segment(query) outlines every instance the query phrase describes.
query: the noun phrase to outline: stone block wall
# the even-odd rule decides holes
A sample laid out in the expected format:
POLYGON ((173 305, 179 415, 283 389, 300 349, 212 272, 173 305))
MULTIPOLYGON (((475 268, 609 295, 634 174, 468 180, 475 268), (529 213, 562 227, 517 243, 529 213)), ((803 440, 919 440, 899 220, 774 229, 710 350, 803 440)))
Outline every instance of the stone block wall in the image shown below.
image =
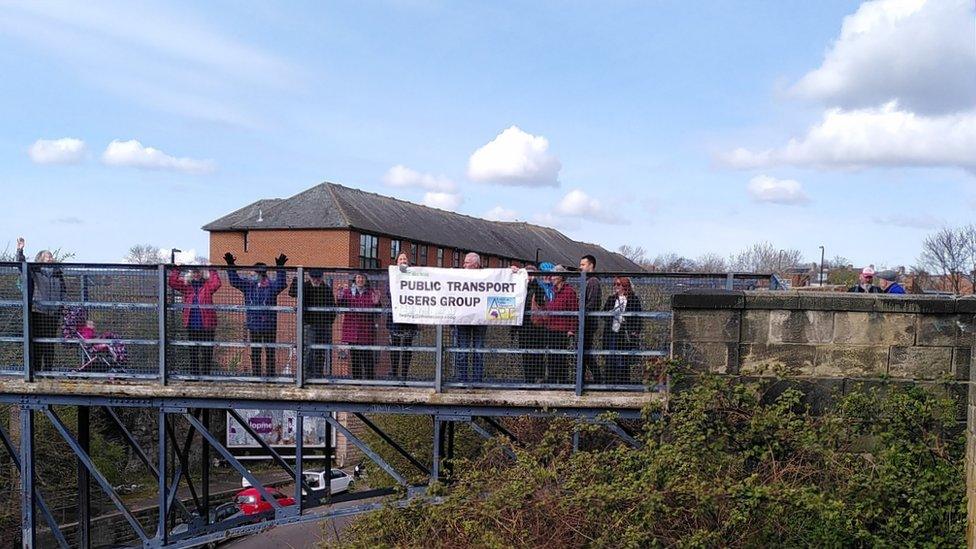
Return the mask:
POLYGON ((813 388, 815 393, 845 392, 853 386, 883 382, 916 383, 947 391, 957 400, 960 421, 966 421, 966 457, 968 525, 967 540, 971 548, 976 537, 976 369, 973 365, 973 349, 976 345, 976 298, 797 292, 743 292, 706 290, 674 295, 672 302, 672 355, 700 371, 751 378, 787 378, 813 388))

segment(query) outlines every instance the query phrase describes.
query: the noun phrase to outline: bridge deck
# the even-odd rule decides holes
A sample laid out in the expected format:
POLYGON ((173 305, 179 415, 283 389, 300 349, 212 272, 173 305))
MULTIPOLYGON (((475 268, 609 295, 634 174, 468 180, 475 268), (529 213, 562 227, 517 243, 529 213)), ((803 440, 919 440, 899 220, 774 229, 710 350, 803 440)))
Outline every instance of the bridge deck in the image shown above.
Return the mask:
POLYGON ((631 415, 650 403, 664 399, 662 392, 595 392, 578 395, 565 391, 479 389, 457 389, 446 392, 436 392, 431 388, 330 385, 298 387, 286 384, 274 385, 252 383, 216 384, 185 382, 162 385, 154 381, 112 381, 81 379, 36 380, 32 382, 0 378, 0 402, 28 402, 43 395, 45 402, 60 401, 67 404, 111 399, 114 405, 145 405, 145 400, 159 400, 163 405, 176 406, 207 407, 208 402, 246 406, 308 410, 380 412, 387 411, 398 413, 464 413, 465 408, 474 413, 480 410, 495 410, 493 416, 539 412, 573 415, 588 415, 598 411, 616 411, 631 415))

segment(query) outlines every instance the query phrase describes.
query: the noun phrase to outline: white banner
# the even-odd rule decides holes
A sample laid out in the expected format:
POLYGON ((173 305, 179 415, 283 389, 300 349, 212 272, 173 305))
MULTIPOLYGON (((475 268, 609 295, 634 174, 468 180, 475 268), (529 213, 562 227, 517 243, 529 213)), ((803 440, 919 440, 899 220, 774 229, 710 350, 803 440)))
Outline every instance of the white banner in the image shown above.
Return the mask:
POLYGON ((521 325, 525 303, 528 276, 526 270, 521 269, 514 273, 509 269, 456 269, 425 267, 409 267, 403 271, 397 266, 389 266, 389 279, 394 323, 441 325, 521 325))

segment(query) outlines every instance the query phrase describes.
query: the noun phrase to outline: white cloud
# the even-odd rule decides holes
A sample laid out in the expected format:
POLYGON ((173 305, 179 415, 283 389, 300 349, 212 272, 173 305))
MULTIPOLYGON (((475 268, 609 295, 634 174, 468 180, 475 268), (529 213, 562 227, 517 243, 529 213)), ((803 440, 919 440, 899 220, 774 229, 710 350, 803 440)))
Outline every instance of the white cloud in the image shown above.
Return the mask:
POLYGON ((216 170, 216 163, 211 160, 201 160, 190 158, 179 158, 169 155, 158 149, 144 146, 137 140, 122 141, 114 139, 107 147, 102 156, 103 163, 112 166, 125 166, 151 170, 168 170, 194 174, 202 174, 211 173, 216 170))
POLYGON ((545 137, 532 135, 513 125, 503 131, 491 141, 476 150, 469 158, 467 174, 469 178, 474 181, 503 185, 532 187, 559 186, 558 176, 562 165, 557 157, 549 153, 549 142, 545 137))
POLYGON ((909 166, 947 166, 976 170, 976 111, 936 116, 924 116, 900 109, 896 103, 890 102, 881 107, 855 110, 829 109, 819 123, 811 127, 803 138, 794 138, 780 148, 756 151, 740 148, 719 156, 720 161, 734 168, 746 169, 785 164, 826 168, 852 168, 872 166, 904 167, 909 166))
POLYGON ((398 188, 413 187, 435 192, 448 193, 455 192, 456 186, 454 182, 445 176, 436 176, 426 173, 421 173, 399 164, 390 168, 383 177, 384 183, 389 186, 398 188))
POLYGON ((426 192, 422 201, 423 205, 434 208, 450 211, 455 211, 463 201, 462 195, 455 193, 431 192, 426 192))
MULTIPOLYGON (((178 251, 175 254, 175 263, 179 265, 192 264, 196 264, 198 256, 195 249, 188 249, 190 250, 178 251)), ((161 248, 159 251, 159 260, 165 263, 169 263, 173 248, 161 248)))
POLYGON ((629 223, 619 213, 611 211, 598 200, 589 196, 583 190, 575 189, 565 195, 554 207, 553 212, 556 216, 579 218, 605 224, 625 224, 629 223))
POLYGON ((877 216, 873 218, 873 222, 880 225, 886 225, 906 228, 930 230, 938 228, 944 225, 944 221, 937 217, 928 214, 916 215, 895 214, 888 216, 877 216))
POLYGON ((86 143, 82 140, 73 138, 61 138, 52 140, 40 139, 34 142, 28 150, 28 155, 35 164, 73 164, 83 162, 87 151, 86 143))
POLYGON ((498 221, 515 221, 518 217, 517 212, 499 205, 486 212, 482 215, 486 219, 498 221))
POLYGON ((66 216, 57 218, 51 220, 51 222, 56 224, 71 225, 79 225, 84 224, 84 220, 78 217, 72 216, 66 216))
POLYGON ((976 78, 972 72, 976 62, 976 49, 973 44, 973 13, 972 0, 876 0, 863 3, 855 13, 845 18, 839 36, 827 52, 821 66, 802 77, 790 90, 795 95, 850 109, 876 105, 895 100, 909 110, 930 114, 953 112, 976 106, 976 78))
POLYGON ((755 202, 789 205, 797 205, 804 204, 810 201, 800 182, 790 179, 778 179, 764 174, 751 178, 747 188, 749 194, 755 202))
POLYGON ((81 83, 101 93, 109 92, 123 101, 137 103, 163 112, 224 124, 248 127, 261 126, 270 102, 292 101, 306 90, 307 80, 299 67, 253 42, 239 39, 240 33, 226 32, 192 7, 173 8, 161 3, 135 3, 115 0, 93 3, 55 1, 48 2, 0 3, 0 33, 43 52, 60 62, 64 70, 76 73, 81 83))

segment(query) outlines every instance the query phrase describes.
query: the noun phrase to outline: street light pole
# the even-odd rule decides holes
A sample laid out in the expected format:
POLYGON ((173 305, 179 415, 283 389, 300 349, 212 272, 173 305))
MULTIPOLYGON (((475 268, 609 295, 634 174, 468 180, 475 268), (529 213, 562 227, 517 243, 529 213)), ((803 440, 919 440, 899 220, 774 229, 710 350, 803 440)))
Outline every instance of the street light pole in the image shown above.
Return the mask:
POLYGON ((819 246, 821 252, 821 259, 820 266, 819 283, 822 288, 824 285, 824 263, 825 247, 823 245, 819 246))
POLYGON ((172 248, 171 251, 171 259, 170 264, 175 264, 175 254, 180 252, 181 254, 182 250, 174 248, 172 248))

